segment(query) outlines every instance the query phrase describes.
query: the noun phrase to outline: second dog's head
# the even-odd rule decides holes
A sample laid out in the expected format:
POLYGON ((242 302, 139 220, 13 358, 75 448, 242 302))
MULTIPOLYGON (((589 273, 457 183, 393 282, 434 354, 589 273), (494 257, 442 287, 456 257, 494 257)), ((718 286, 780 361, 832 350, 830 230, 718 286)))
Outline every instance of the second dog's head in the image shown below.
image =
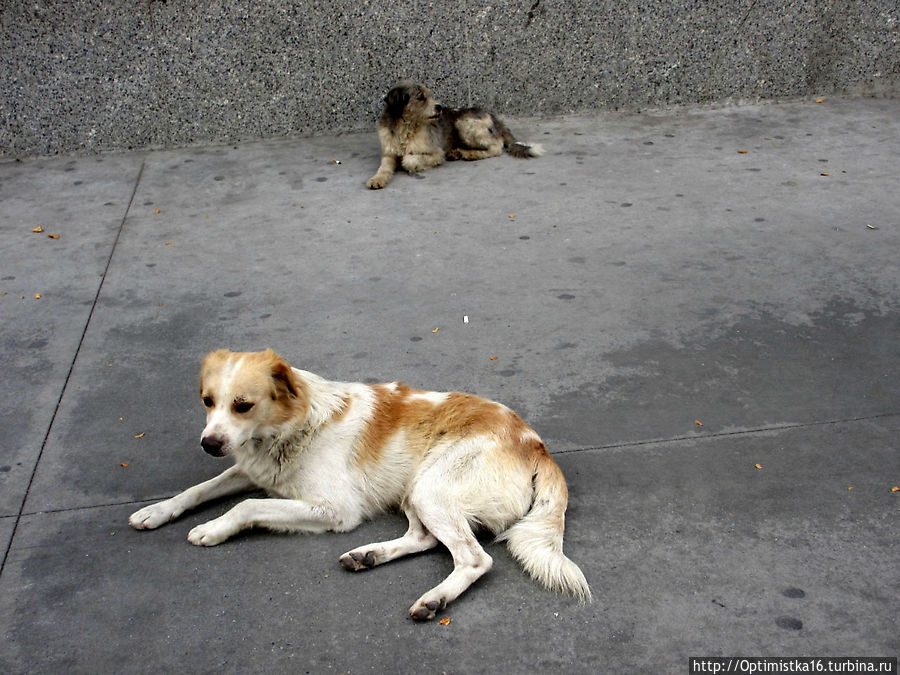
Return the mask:
POLYGON ((308 409, 308 397, 305 382, 294 373, 289 364, 272 350, 262 352, 236 353, 219 349, 207 355, 202 363, 200 379, 200 394, 207 413, 207 421, 201 437, 201 445, 206 452, 214 456, 225 456, 244 445, 251 439, 276 434, 278 427, 293 419, 304 419, 308 409))
POLYGON ((422 123, 436 119, 440 116, 441 108, 427 88, 407 80, 400 80, 386 95, 384 101, 384 117, 394 121, 404 119, 411 123, 422 123))

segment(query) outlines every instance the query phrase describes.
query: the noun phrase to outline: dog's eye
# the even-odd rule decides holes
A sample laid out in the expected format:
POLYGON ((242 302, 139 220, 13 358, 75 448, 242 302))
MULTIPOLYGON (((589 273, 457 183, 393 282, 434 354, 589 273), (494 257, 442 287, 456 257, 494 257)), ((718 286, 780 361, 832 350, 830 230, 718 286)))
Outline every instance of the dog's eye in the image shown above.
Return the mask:
POLYGON ((214 403, 212 398, 208 396, 204 396, 206 397, 203 397, 202 401, 205 407, 213 407, 214 403))
POLYGON ((245 401, 241 401, 234 404, 234 408, 235 412, 240 413, 246 413, 250 411, 254 407, 254 403, 245 401))

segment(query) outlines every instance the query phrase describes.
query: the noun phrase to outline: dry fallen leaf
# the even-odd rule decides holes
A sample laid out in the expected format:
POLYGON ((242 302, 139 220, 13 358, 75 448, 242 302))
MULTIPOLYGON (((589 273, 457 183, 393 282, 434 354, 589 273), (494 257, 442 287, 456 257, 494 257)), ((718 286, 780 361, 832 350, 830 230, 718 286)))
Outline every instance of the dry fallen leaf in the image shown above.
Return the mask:
POLYGON ((144 437, 146 432, 143 432, 139 434, 134 436, 135 439, 139 439, 143 437, 144 437))
POLYGON ((124 468, 128 467, 128 463, 123 463, 125 462, 121 463, 120 462, 120 466, 124 468))
POLYGON ((39 293, 35 293, 33 297, 35 299, 41 299, 42 297, 43 296, 39 293))
POLYGON ((44 231, 43 230, 42 226, 37 226, 33 228, 32 227, 32 232, 36 233, 40 233, 44 231))
POLYGON ((763 469, 763 467, 762 465, 757 463, 756 465, 755 463, 755 468, 759 470, 763 469))
POLYGON ((514 220, 516 218, 516 214, 509 214, 509 218, 512 220, 514 220))
POLYGON ((853 486, 848 486, 848 490, 851 491, 854 489, 853 486))
POLYGON ((900 487, 896 486, 895 486, 891 488, 891 491, 897 493, 895 492, 900 492, 900 487))
POLYGON ((48 237, 52 239, 58 239, 60 238, 60 234, 55 233, 52 233, 48 234, 48 237))
POLYGON ((746 150, 737 150, 738 154, 748 154, 748 151, 746 150))
POLYGON ((439 330, 439 328, 436 328, 432 330, 432 333, 437 333, 439 330))
POLYGON ((496 360, 499 358, 496 356, 492 356, 488 358, 490 358, 490 360, 493 360, 491 361, 496 360))
POLYGON ((820 103, 824 102, 825 99, 820 97, 821 98, 816 98, 815 101, 816 103, 820 103))
POLYGON ((446 618, 442 618, 439 622, 440 625, 448 625, 451 623, 452 619, 449 617, 444 617, 446 618))
POLYGON ((830 173, 828 172, 823 172, 819 175, 823 176, 827 176, 826 177, 830 175, 830 173))
POLYGON ((154 210, 154 214, 160 214, 160 208, 159 210, 158 208, 154 210))
POLYGON ((703 426, 703 423, 699 420, 694 420, 695 425, 699 426, 703 426))

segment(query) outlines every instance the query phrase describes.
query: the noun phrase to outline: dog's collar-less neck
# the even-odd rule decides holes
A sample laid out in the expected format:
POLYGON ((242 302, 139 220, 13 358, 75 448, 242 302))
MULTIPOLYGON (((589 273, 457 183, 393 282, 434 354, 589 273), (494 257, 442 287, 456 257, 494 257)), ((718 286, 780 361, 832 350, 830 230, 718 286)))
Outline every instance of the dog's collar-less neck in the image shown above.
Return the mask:
POLYGON ((394 120, 394 124, 390 128, 391 133, 402 143, 408 142, 415 134, 420 129, 435 124, 439 118, 427 119, 423 125, 418 124, 415 120, 408 120, 405 116, 394 120))

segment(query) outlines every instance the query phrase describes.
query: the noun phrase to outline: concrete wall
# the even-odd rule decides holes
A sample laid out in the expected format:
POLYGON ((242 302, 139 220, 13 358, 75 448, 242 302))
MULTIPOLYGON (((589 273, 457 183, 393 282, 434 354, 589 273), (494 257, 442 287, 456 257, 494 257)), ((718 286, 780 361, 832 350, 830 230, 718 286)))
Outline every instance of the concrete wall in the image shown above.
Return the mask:
POLYGON ((12 156, 171 146, 275 136, 371 129, 385 91, 399 76, 411 77, 430 85, 445 104, 482 104, 510 116, 588 112, 596 108, 627 108, 841 93, 895 95, 900 89, 897 42, 900 11, 896 0, 578 0, 444 0, 408 2, 397 0, 336 0, 329 2, 262 0, 3 0, 0 7, 0 154, 12 156))

